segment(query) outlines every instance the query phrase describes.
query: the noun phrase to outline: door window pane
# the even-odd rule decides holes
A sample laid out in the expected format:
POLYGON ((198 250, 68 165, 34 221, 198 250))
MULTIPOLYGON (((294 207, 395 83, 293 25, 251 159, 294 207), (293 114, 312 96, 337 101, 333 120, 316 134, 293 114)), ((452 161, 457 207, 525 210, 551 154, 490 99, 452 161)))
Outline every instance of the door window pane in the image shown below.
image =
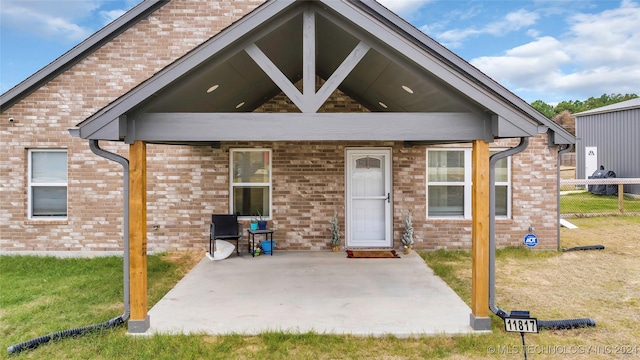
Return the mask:
POLYGON ((366 157, 364 158, 356 159, 352 172, 352 193, 354 197, 374 197, 385 196, 385 170, 383 165, 383 159, 378 159, 370 157, 366 157), (364 162, 374 166, 359 166, 364 162))

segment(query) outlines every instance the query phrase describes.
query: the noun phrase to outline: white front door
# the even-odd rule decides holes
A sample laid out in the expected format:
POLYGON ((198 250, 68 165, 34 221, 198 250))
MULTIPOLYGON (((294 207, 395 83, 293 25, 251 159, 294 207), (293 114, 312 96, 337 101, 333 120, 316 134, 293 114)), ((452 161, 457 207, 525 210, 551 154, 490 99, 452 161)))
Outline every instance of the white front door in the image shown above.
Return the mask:
POLYGON ((373 149, 359 148, 346 150, 346 195, 347 199, 346 208, 347 212, 346 221, 346 246, 350 248, 365 247, 392 247, 391 194, 391 149, 373 149))

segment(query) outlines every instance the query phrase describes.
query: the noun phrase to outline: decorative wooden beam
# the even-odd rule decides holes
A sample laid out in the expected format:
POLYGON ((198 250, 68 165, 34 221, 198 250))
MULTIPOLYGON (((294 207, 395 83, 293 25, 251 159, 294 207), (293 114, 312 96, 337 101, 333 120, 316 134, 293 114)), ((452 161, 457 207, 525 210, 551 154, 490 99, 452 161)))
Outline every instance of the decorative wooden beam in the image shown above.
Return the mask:
POLYGON ((309 8, 303 12, 303 52, 302 56, 303 64, 303 89, 302 94, 282 72, 264 53, 255 43, 247 46, 245 51, 303 113, 315 113, 355 67, 366 54, 371 46, 361 42, 357 45, 320 89, 317 94, 315 90, 316 68, 316 51, 315 12, 309 8))
POLYGON ((311 112, 307 110, 308 106, 303 95, 287 77, 267 56, 256 44, 250 44, 245 49, 245 51, 254 61, 274 82, 289 98, 302 112, 311 112))
POLYGON ((303 18, 303 94, 306 99, 312 99, 315 95, 316 69, 316 56, 315 21, 315 12, 309 8, 305 10, 303 18))
POLYGON ((483 140, 474 140, 472 148, 472 273, 471 327, 476 330, 490 330, 491 322, 488 315, 489 307, 488 299, 489 295, 489 205, 489 189, 490 157, 489 144, 483 140))
POLYGON ((351 72, 366 54, 371 47, 361 41, 351 52, 322 86, 314 98, 313 108, 315 113, 326 101, 342 82, 351 72))
POLYGON ((143 114, 135 118, 135 140, 141 140, 148 143, 163 142, 173 142, 250 141, 270 141, 345 140, 391 140, 421 141, 427 139, 444 142, 457 142, 483 139, 486 127, 490 121, 490 117, 482 118, 472 113, 399 113, 378 112, 374 113, 157 113, 143 114), (262 130, 257 132, 245 130, 258 127, 262 130))
POLYGON ((131 333, 143 333, 148 330, 150 323, 148 314, 147 279, 147 240, 146 235, 147 231, 146 224, 147 217, 146 202, 146 143, 142 141, 136 141, 129 146, 130 176, 129 214, 130 266, 130 318, 127 329, 131 333))

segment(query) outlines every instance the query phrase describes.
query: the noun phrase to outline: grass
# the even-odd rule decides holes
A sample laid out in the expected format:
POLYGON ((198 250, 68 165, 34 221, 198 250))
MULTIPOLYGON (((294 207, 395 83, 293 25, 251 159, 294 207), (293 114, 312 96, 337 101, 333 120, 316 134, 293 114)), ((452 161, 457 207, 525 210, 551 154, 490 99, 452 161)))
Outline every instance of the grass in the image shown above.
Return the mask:
MULTIPOLYGON (((585 350, 587 346, 636 351, 630 358, 640 357, 640 264, 640 217, 611 217, 573 219, 579 230, 562 229, 562 246, 566 248, 582 245, 604 244, 606 250, 568 252, 534 251, 524 248, 500 249, 496 255, 496 303, 505 310, 530 310, 532 315, 544 320, 589 317, 596 319, 597 327, 572 330, 547 331, 526 336, 530 357, 537 359, 557 358, 553 351, 566 351, 565 356, 574 359, 611 358, 612 354, 569 354, 572 348, 585 350)), ((256 336, 227 335, 223 336, 192 335, 188 336, 155 335, 151 337, 129 337, 123 327, 72 339, 51 343, 10 358, 65 359, 297 359, 419 359, 430 358, 455 359, 522 358, 520 335, 504 332, 502 320, 492 315, 493 333, 451 337, 443 336, 401 339, 392 336, 373 338, 308 333, 300 334, 269 332, 256 336)), ((69 328, 102 322, 122 313, 122 258, 65 259, 1 256, 0 261, 0 342, 5 348, 34 337, 69 328)), ((471 295, 471 257, 468 251, 439 251, 421 253, 426 262, 469 304, 471 295)), ((149 257, 150 307, 159 300, 200 257, 187 254, 163 254, 149 257)))
MULTIPOLYGON (((640 217, 601 217, 574 219, 570 220, 580 228, 573 230, 562 228, 561 240, 564 248, 601 244, 605 246, 605 250, 568 252, 532 251, 526 248, 515 248, 499 249, 496 254, 496 304, 504 310, 530 310, 533 317, 546 320, 590 317, 596 320, 597 326, 593 328, 559 331, 546 331, 528 337, 527 343, 540 346, 557 345, 610 346, 631 345, 638 349, 636 356, 640 356, 640 268, 640 251, 637 245, 640 241, 640 217)), ((437 275, 441 276, 469 305, 471 281, 470 272, 471 255, 465 251, 440 251, 421 254, 437 275)), ((492 344, 507 344, 512 336, 501 331, 504 321, 492 315, 493 334, 482 339, 492 344)), ((585 358, 611 358, 607 355, 583 354, 585 358)), ((572 354, 571 358, 579 358, 581 354, 572 354)), ((543 353, 534 358, 545 358, 543 353)))
MULTIPOLYGON (((618 214, 618 195, 596 195, 586 192, 571 193, 560 196, 560 206, 562 214, 598 214, 603 213, 618 214)), ((624 208, 626 212, 640 212, 640 198, 625 195, 623 200, 624 202, 624 208)))

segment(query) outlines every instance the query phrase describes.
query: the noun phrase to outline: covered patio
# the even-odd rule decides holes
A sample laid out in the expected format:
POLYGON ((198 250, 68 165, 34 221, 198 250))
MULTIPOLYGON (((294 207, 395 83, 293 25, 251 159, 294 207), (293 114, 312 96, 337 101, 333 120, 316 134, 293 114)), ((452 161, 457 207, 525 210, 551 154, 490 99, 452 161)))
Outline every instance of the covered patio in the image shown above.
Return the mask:
POLYGON ((393 335, 399 337, 463 334, 474 332, 469 323, 470 308, 434 273, 415 252, 393 259, 349 259, 344 252, 293 252, 275 251, 273 256, 250 257, 246 253, 239 257, 233 255, 223 261, 211 261, 205 257, 168 293, 148 311, 153 323, 145 334, 164 333, 202 333, 212 335, 235 334, 252 335, 267 331, 282 331, 295 333, 314 332, 324 334, 350 334, 358 336, 376 336, 393 335))
MULTIPOLYGON (((254 333, 269 329, 368 334, 392 333, 397 335, 451 333, 490 329, 491 322, 488 314, 490 143, 502 138, 530 138, 546 132, 554 145, 568 143, 560 129, 515 96, 374 1, 296 1, 267 1, 266 3, 80 123, 71 135, 88 140, 98 155, 98 140, 128 143, 128 159, 115 160, 128 169, 128 222, 131 282, 131 333, 160 332, 254 333), (367 147, 365 157, 373 154, 384 160, 379 163, 402 162, 404 150, 393 152, 388 148, 397 142, 405 149, 432 144, 468 143, 471 148, 472 218, 472 307, 468 307, 430 271, 416 255, 390 260, 352 260, 342 255, 278 253, 272 258, 232 258, 219 263, 201 262, 179 285, 147 313, 147 144, 184 145, 226 149, 235 142, 250 148, 255 141, 268 144, 269 149, 285 142, 325 142, 367 147), (327 104, 327 100, 338 91, 361 106, 356 110, 343 106, 351 101, 327 104), (283 108, 269 101, 282 94, 286 97, 283 108)), ((400 217, 402 196, 395 197, 390 171, 384 171, 382 196, 376 196, 377 217, 364 219, 383 229, 385 246, 365 246, 393 248, 394 215, 400 217)), ((336 192, 345 211, 346 245, 355 237, 347 235, 358 219, 350 214, 350 190, 336 192)), ((292 214, 287 203, 266 216, 279 225, 291 219, 310 218, 308 211, 292 214)), ((216 193, 220 204, 234 204, 226 190, 216 193)), ((290 184, 285 175, 273 187, 279 192, 290 184)), ((220 166, 215 172, 228 183, 228 169, 220 166)), ((325 192, 324 182, 312 189, 317 193, 325 192)), ((277 169, 291 168, 291 162, 282 161, 277 169)), ((345 157, 358 155, 346 149, 345 157)), ((340 179, 347 187, 349 175, 340 179)), ((357 168, 355 156, 348 163, 357 168)), ((314 219, 322 222, 326 213, 314 219)))

